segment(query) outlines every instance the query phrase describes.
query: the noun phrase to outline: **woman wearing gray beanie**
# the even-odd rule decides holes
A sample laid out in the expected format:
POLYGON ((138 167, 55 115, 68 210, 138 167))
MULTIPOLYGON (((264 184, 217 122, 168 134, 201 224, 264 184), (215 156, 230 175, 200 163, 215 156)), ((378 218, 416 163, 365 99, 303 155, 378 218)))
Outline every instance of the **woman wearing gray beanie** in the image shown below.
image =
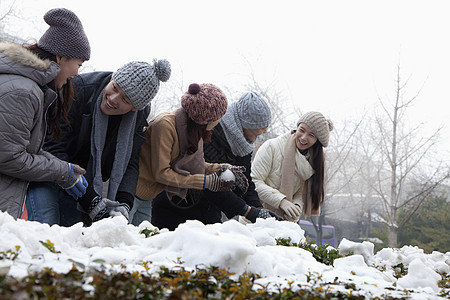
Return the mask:
POLYGON ((248 213, 245 218, 245 223, 249 222, 255 222, 257 217, 266 216, 271 217, 275 214, 260 214, 263 207, 259 197, 255 189, 255 185, 250 175, 251 171, 251 162, 255 144, 256 138, 260 135, 267 132, 267 129, 271 122, 271 111, 267 102, 262 96, 255 92, 246 92, 236 101, 230 105, 226 113, 214 131, 210 143, 205 144, 205 160, 209 162, 218 162, 241 166, 245 168, 245 175, 249 183, 247 191, 242 191, 237 189, 227 195, 227 199, 233 199, 244 204, 243 210, 248 213))
POLYGON ((257 192, 265 208, 272 209, 289 221, 298 222, 303 212, 306 216, 319 214, 321 205, 324 199, 324 184, 325 162, 323 148, 328 146, 330 132, 333 128, 333 123, 327 119, 319 112, 309 112, 302 115, 297 123, 297 129, 293 131, 273 139, 267 140, 258 150, 253 161, 251 175, 255 183, 257 192))
POLYGON ((73 161, 86 169, 86 179, 89 184, 84 195, 76 202, 66 196, 62 190, 51 182, 30 184, 26 202, 29 219, 45 223, 69 226, 83 220, 85 225, 109 216, 122 215, 127 218, 133 203, 138 175, 138 166, 140 149, 145 140, 143 134, 144 127, 148 126, 147 119, 150 112, 150 102, 156 95, 162 82, 168 81, 171 71, 168 60, 155 60, 151 63, 139 61, 133 61, 124 65, 114 72, 99 72, 85 73, 73 78, 76 98, 68 115, 70 125, 63 128, 61 140, 51 139, 44 144, 44 149, 62 159, 73 161), (109 181, 107 192, 102 188, 105 181, 109 181))
POLYGON ((36 44, 26 46, 0 42, 0 140, 0 211, 5 211, 16 218, 20 218, 29 181, 51 181, 64 189, 66 195, 76 200, 85 193, 87 184, 83 175, 85 170, 79 166, 57 158, 40 148, 47 134, 57 139, 61 136, 60 119, 67 120, 68 111, 72 104, 74 95, 71 78, 77 74, 82 63, 90 58, 90 46, 79 19, 72 11, 62 8, 49 10, 43 17, 49 27, 36 44))

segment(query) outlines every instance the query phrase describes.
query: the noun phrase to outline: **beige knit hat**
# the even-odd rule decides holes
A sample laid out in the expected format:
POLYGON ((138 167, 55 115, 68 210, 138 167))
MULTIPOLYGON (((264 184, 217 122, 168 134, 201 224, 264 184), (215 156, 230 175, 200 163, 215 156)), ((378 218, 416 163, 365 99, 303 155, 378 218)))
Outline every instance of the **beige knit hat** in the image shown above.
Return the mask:
POLYGON ((297 128, 302 122, 309 126, 314 134, 322 145, 324 147, 328 147, 329 137, 329 133, 334 129, 332 120, 327 119, 319 112, 310 111, 306 113, 301 116, 297 123, 297 128))

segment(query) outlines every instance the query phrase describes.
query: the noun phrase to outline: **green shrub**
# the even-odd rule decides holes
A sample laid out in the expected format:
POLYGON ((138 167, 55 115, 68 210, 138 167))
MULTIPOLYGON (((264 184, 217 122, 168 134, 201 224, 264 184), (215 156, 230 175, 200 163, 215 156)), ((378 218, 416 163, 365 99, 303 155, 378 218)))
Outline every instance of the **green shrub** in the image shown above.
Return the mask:
POLYGON ((326 249, 330 246, 328 245, 319 246, 315 244, 315 241, 307 241, 303 243, 293 243, 291 238, 276 238, 277 245, 298 247, 306 250, 312 253, 313 257, 319 262, 329 265, 333 265, 335 259, 342 257, 337 249, 326 249))

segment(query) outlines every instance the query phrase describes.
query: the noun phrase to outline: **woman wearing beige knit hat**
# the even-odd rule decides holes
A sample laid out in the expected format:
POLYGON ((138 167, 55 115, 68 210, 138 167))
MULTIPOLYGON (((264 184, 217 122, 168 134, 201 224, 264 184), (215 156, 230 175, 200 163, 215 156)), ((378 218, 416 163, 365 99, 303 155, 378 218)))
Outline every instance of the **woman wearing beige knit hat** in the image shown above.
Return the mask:
POLYGON ((263 206, 274 211, 290 221, 298 222, 303 212, 306 216, 318 214, 324 198, 324 184, 325 160, 323 148, 328 146, 330 132, 333 128, 333 123, 318 112, 311 111, 302 115, 297 123, 297 129, 276 138, 268 140, 258 149, 252 164, 252 177, 263 206))

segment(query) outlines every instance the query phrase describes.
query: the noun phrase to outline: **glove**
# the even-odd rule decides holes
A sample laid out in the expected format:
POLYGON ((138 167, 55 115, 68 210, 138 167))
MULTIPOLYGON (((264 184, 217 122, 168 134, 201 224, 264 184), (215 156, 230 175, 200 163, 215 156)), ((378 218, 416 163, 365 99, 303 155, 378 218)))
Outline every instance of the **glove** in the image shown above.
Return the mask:
POLYGON ((88 209, 87 212, 92 221, 95 222, 104 218, 111 216, 116 216, 122 214, 128 219, 129 207, 126 211, 126 204, 122 204, 116 201, 111 200, 97 196, 92 200, 91 204, 88 209))
POLYGON ((280 221, 284 220, 283 218, 279 216, 275 213, 269 210, 262 208, 261 208, 258 214, 257 218, 261 218, 265 219, 273 217, 277 220, 280 221))
POLYGON ((235 182, 234 180, 226 181, 220 178, 221 173, 225 170, 224 169, 220 169, 214 173, 209 175, 205 175, 205 179, 204 184, 205 188, 206 188, 214 192, 223 191, 230 191, 234 189, 235 187, 235 182))
POLYGON ((283 218, 279 216, 275 213, 269 210, 262 208, 257 208, 252 206, 251 208, 250 206, 250 210, 248 213, 245 217, 246 218, 250 221, 254 223, 254 221, 255 223, 257 218, 261 218, 266 219, 272 217, 279 221, 283 220, 283 218))
POLYGON ((57 182, 62 188, 66 190, 66 192, 76 200, 85 194, 88 183, 83 175, 87 172, 82 168, 75 164, 69 163, 70 172, 67 178, 61 182, 57 182))
POLYGON ((223 167, 230 170, 233 174, 235 177, 235 183, 238 188, 242 191, 242 195, 246 193, 249 185, 248 180, 244 173, 246 170, 244 166, 235 166, 227 164, 223 165, 223 167))
POLYGON ((129 215, 130 209, 129 205, 124 203, 120 203, 119 206, 114 207, 109 213, 110 216, 124 216, 129 222, 129 215))
POLYGON ((285 214, 288 220, 291 221, 299 220, 302 214, 302 210, 301 210, 300 206, 294 204, 288 200, 286 199, 282 199, 280 203, 280 208, 285 214))

